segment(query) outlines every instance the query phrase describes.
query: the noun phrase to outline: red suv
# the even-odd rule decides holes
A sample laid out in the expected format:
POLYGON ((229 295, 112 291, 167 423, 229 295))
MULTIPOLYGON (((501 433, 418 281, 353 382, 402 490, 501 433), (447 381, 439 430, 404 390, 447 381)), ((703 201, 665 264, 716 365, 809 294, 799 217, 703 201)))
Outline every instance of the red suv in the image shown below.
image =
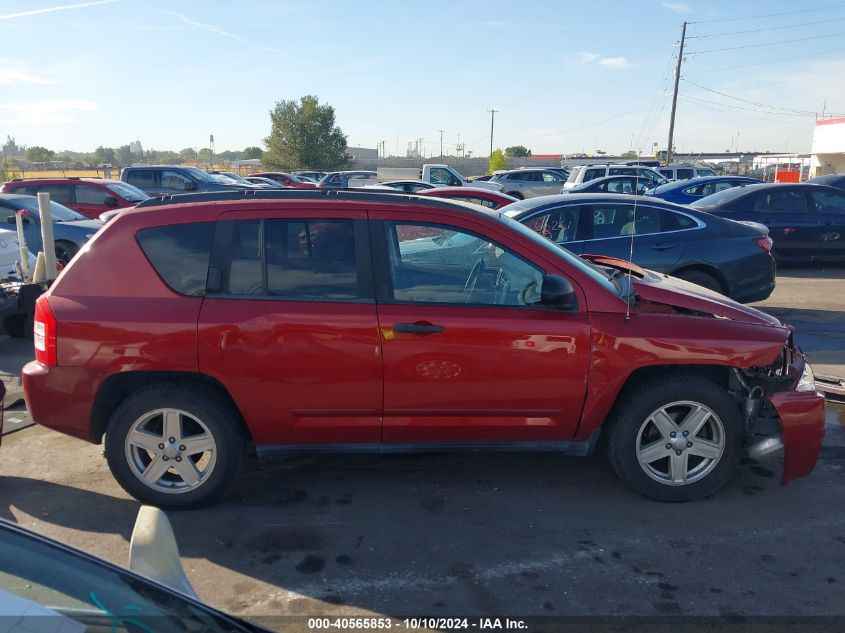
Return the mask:
POLYGON ((40 424, 98 444, 105 434, 105 454, 114 476, 128 492, 143 502, 169 508, 196 506, 217 498, 237 474, 247 441, 255 444, 259 457, 318 451, 524 450, 587 456, 603 434, 615 470, 635 491, 660 500, 680 501, 709 495, 730 480, 741 458, 785 446, 783 482, 812 471, 824 433, 823 399, 789 329, 774 318, 695 285, 609 258, 581 259, 496 211, 441 199, 355 191, 266 190, 156 198, 119 217, 99 232, 37 304, 34 325, 36 357, 22 372, 30 415, 40 424), (122 275, 104 275, 103 270, 132 270, 132 284, 122 275))
POLYGON ((259 172, 248 175, 251 177, 265 177, 277 182, 285 187, 304 189, 311 189, 316 188, 316 184, 302 180, 295 175, 284 172, 259 172))
POLYGON ((49 193, 52 201, 59 203, 93 219, 99 219, 100 214, 109 211, 132 207, 150 197, 138 188, 118 180, 110 180, 94 178, 34 178, 32 179, 17 179, 4 183, 0 190, 4 193, 12 193, 36 196, 40 191, 49 193))

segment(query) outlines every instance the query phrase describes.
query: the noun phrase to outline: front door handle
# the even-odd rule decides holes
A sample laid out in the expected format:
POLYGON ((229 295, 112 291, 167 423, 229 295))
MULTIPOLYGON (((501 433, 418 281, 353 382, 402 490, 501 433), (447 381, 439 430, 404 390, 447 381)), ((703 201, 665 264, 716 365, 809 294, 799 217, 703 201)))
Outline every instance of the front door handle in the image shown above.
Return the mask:
POLYGON ((675 245, 673 244, 658 244, 651 246, 651 250, 663 251, 671 249, 675 247, 675 245))
POLYGON ((425 334, 438 333, 444 330, 444 326, 432 324, 428 322, 418 322, 414 323, 398 323, 393 326, 393 330, 398 333, 408 333, 425 334))

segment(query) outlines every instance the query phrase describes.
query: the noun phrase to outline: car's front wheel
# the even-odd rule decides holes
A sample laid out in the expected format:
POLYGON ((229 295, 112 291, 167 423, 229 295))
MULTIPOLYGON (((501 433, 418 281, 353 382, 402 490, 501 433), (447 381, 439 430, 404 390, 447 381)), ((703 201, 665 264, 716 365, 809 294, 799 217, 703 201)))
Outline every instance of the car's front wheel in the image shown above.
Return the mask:
POLYGON ((692 375, 678 375, 644 382, 626 391, 614 408, 613 418, 609 422, 608 450, 611 463, 618 474, 629 486, 642 495, 664 501, 687 501, 710 495, 726 484, 733 477, 741 458, 745 435, 742 415, 737 404, 725 390, 706 378, 692 375))
POLYGON ((115 411, 108 425, 105 442, 105 455, 114 477, 127 492, 141 502, 167 509, 184 509, 208 504, 219 498, 238 473, 244 450, 244 441, 239 430, 237 413, 213 391, 199 385, 159 384, 143 388, 126 399, 115 411))

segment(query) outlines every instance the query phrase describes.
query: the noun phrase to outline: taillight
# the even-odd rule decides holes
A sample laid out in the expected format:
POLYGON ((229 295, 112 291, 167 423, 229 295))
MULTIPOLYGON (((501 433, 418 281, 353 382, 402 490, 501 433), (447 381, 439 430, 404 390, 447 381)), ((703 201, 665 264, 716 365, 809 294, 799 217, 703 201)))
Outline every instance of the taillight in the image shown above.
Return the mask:
POLYGON ((46 297, 41 295, 36 302, 34 320, 34 344, 36 361, 48 367, 57 366, 57 349, 56 320, 46 297))
POLYGON ((761 236, 754 239, 755 244, 768 253, 770 253, 772 249, 773 243, 772 239, 768 236, 761 236))

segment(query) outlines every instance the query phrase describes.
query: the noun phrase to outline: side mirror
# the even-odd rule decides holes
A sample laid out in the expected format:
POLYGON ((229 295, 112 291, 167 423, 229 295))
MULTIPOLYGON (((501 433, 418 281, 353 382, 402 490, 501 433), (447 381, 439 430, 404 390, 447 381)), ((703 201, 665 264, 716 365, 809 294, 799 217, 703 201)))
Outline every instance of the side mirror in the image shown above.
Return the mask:
POLYGON ((178 549, 171 525, 165 514, 160 509, 150 506, 142 506, 139 511, 130 541, 129 566, 131 570, 193 598, 197 597, 181 566, 178 549))
POLYGON ((198 189, 198 185, 194 182, 187 182, 185 185, 185 191, 195 191, 198 189))
POLYGON ((544 276, 541 289, 541 299, 540 303, 545 306, 553 309, 571 311, 577 309, 577 301, 574 289, 570 281, 561 276, 553 274, 544 276))
POLYGON ((104 199, 103 204, 107 206, 116 207, 118 206, 118 202, 115 197, 110 196, 108 196, 104 199))

